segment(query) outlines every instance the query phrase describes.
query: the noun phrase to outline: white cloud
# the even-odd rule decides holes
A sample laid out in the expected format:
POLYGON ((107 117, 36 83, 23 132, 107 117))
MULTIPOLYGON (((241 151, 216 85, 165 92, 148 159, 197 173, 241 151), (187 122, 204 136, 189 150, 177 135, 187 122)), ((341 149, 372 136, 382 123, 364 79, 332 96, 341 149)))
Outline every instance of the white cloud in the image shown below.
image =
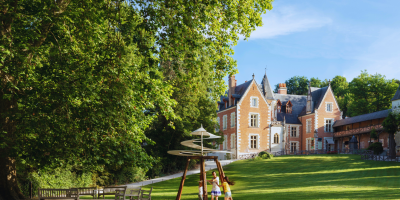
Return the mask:
POLYGON ((309 11, 299 9, 295 7, 284 6, 277 8, 275 8, 263 15, 263 27, 257 27, 255 31, 251 35, 249 39, 261 39, 270 38, 281 35, 287 35, 295 32, 299 32, 306 31, 310 29, 317 28, 324 26, 332 22, 330 18, 323 16, 313 11, 307 10, 309 11))

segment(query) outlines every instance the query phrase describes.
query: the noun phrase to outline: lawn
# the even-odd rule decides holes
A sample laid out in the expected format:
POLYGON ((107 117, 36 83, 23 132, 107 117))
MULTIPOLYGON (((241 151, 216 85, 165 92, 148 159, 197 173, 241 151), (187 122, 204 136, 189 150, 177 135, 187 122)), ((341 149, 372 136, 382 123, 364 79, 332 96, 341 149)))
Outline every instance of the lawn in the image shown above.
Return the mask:
MULTIPOLYGON (((400 163, 376 161, 367 161, 361 160, 359 155, 316 155, 314 156, 289 156, 275 157, 271 160, 244 160, 235 162, 224 167, 225 174, 237 182, 231 188, 234 200, 247 199, 358 199, 400 199, 400 163)), ((154 184, 145 187, 154 187, 152 195, 153 200, 175 199, 180 181, 179 177, 175 179, 154 184)), ((182 195, 182 199, 188 199, 197 200, 198 185, 199 175, 192 175, 187 177, 182 195)), ((207 172, 207 177, 211 177, 211 172, 207 172)), ((208 190, 210 193, 211 187, 209 184, 208 190)))

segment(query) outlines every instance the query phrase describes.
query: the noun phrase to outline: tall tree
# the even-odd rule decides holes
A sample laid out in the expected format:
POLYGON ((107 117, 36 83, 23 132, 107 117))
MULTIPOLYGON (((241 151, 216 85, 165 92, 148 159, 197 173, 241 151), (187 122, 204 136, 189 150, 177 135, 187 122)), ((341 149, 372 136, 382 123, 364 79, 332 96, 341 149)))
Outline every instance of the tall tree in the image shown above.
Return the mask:
MULTIPOLYGON (((160 114, 167 119, 175 119, 173 107, 176 102, 172 97, 174 83, 164 78, 166 68, 161 67, 165 61, 175 73, 181 71, 194 76, 203 72, 198 67, 202 55, 206 54, 210 59, 207 70, 215 87, 210 95, 215 98, 225 90, 223 79, 227 74, 235 72, 236 63, 230 56, 233 52, 232 45, 236 45, 239 33, 248 38, 256 26, 262 25, 261 14, 272 8, 271 1, 252 0, 248 1, 204 1, 200 2, 186 1, 111 1, 65 0, 47 1, 25 0, 18 1, 4 0, 0 6, 1 11, 0 48, 0 78, 1 82, 0 103, 0 125, 1 129, 0 154, 0 194, 3 198, 13 200, 21 197, 16 180, 15 162, 20 162, 34 168, 54 167, 68 163, 84 166, 89 169, 97 169, 105 166, 116 167, 127 162, 145 167, 153 163, 154 159, 146 154, 141 146, 145 141, 152 142, 144 136, 144 131, 160 114)), ((181 82, 187 89, 197 83, 189 82, 181 82)))
POLYGON ((349 83, 347 81, 345 77, 337 75, 337 76, 334 77, 331 82, 331 87, 335 95, 335 97, 338 103, 340 108, 343 113, 343 116, 341 117, 345 118, 347 114, 348 106, 350 99, 349 91, 348 87, 349 83))
POLYGON ((295 76, 289 79, 290 80, 285 81, 287 87, 288 93, 289 94, 306 95, 308 90, 308 82, 309 82, 307 78, 303 76, 295 76))
POLYGON ((322 82, 320 79, 312 77, 310 80, 311 87, 316 87, 321 88, 322 82))
POLYGON ((348 107, 348 113, 350 116, 354 116, 373 112, 388 109, 391 107, 391 99, 395 93, 398 86, 394 79, 388 81, 383 75, 377 74, 371 75, 366 72, 368 71, 362 71, 360 75, 352 80, 349 84, 349 91, 351 98, 349 101, 351 101, 348 107))
POLYGON ((396 157, 396 148, 395 150, 396 144, 394 138, 394 134, 399 131, 400 131, 400 114, 395 112, 390 112, 383 122, 382 125, 383 126, 385 131, 389 134, 389 156, 391 159, 395 159, 396 157))

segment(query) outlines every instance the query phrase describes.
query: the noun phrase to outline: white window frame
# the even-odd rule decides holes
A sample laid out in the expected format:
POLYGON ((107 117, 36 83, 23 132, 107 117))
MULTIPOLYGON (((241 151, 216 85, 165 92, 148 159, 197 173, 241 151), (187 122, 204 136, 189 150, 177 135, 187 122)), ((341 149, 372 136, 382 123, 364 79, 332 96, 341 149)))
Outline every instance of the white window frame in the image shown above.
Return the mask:
POLYGON ((255 96, 251 96, 250 99, 250 107, 256 108, 260 107, 258 106, 259 104, 259 98, 255 96), (256 100, 255 103, 256 101, 256 105, 253 105, 253 101, 254 102, 253 100, 256 100))
POLYGON ((299 131, 298 126, 291 126, 290 129, 290 136, 296 138, 300 137, 299 136, 299 131), (293 129, 295 129, 295 131, 296 135, 294 137, 293 134, 293 129))
POLYGON ((326 102, 326 107, 325 105, 326 109, 325 108, 326 112, 332 113, 333 111, 333 102, 326 102), (328 110, 328 105, 330 105, 330 110, 328 110))
POLYGON ((235 149, 235 134, 231 134, 231 149, 235 149))
POLYGON ((279 144, 280 142, 279 141, 280 137, 278 133, 275 133, 273 139, 274 137, 273 142, 273 144, 279 144), (275 136, 277 136, 277 143, 275 140, 275 136))
POLYGON ((236 119, 235 121, 236 116, 235 118, 235 112, 231 113, 231 114, 230 118, 231 116, 231 121, 230 122, 231 126, 229 127, 235 127, 235 123, 236 119))
POLYGON ((324 118, 324 132, 327 132, 332 133, 333 131, 334 118, 324 118), (331 125, 330 123, 331 128, 330 126, 330 131, 327 130, 328 126, 327 128, 327 120, 331 120, 331 125))
POLYGON ((259 149, 260 145, 260 138, 259 134, 249 134, 249 149, 259 149), (251 137, 252 139, 252 136, 256 136, 256 143, 257 147, 256 148, 252 148, 251 145, 252 141, 251 137))
POLYGON ((220 119, 221 118, 217 117, 217 123, 218 123, 217 127, 215 131, 218 132, 220 129, 220 119))
POLYGON ((295 144, 296 146, 296 147, 295 151, 299 151, 299 142, 297 141, 291 141, 290 144, 290 152, 294 152, 292 150, 292 144, 295 144))
POLYGON ((258 128, 260 124, 260 114, 258 113, 249 113, 249 127, 256 128, 258 128), (251 121, 252 120, 251 117, 253 115, 257 115, 256 122, 257 123, 256 126, 252 126, 251 121))
POLYGON ((223 115, 223 130, 226 130, 227 128, 227 115, 223 115))
POLYGON ((312 119, 307 119, 306 122, 306 133, 311 133, 312 127, 312 119))

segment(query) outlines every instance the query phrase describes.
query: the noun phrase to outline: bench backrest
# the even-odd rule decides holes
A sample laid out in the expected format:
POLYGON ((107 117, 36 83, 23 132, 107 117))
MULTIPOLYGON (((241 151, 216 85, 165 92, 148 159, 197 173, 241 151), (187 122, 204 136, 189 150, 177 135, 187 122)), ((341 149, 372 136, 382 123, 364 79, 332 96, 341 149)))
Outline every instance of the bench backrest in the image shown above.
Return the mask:
POLYGON ((80 196, 81 195, 92 195, 94 194, 94 190, 98 189, 95 187, 83 187, 81 188, 70 188, 73 189, 77 189, 80 196))
POLYGON ((127 186, 112 186, 110 187, 104 187, 103 192, 104 193, 113 193, 117 190, 122 190, 126 191, 127 186))
POLYGON ((43 189, 39 188, 38 191, 38 196, 41 197, 77 197, 78 193, 78 190, 76 189, 43 189))
POLYGON ((150 190, 141 190, 141 194, 140 199, 144 199, 142 200, 147 199, 151 199, 151 193, 153 188, 152 186, 150 190))

